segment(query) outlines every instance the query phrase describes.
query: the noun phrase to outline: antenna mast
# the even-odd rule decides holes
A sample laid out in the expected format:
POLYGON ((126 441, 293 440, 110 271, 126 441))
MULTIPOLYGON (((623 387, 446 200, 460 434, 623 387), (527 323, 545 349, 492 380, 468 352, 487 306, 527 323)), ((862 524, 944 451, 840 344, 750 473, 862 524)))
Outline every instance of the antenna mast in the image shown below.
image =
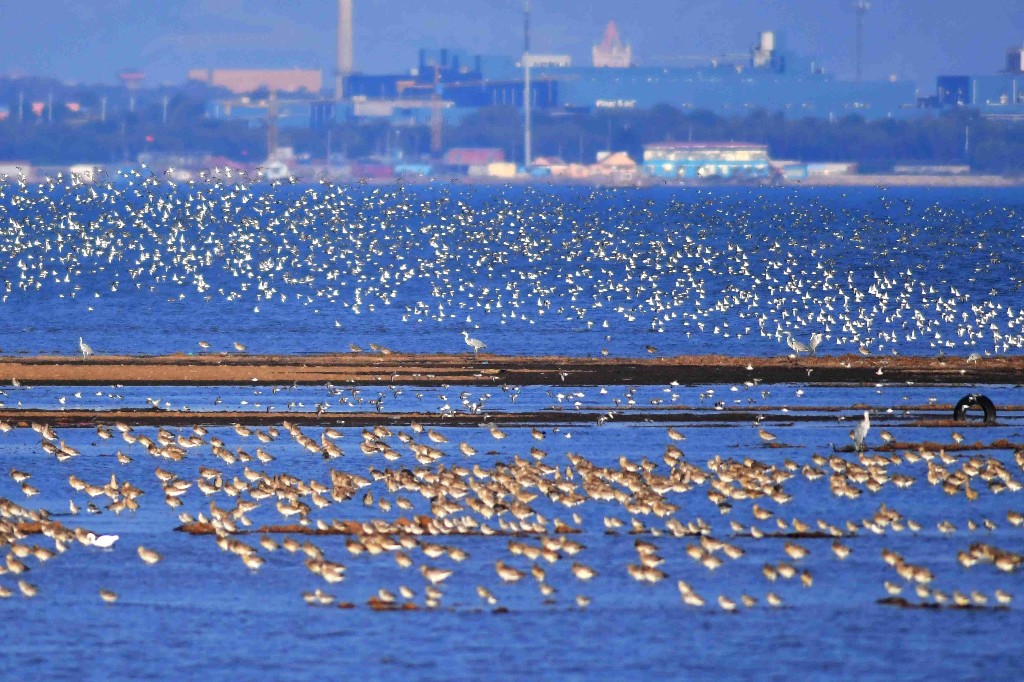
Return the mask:
POLYGON ((524 78, 524 166, 528 169, 532 162, 532 140, 531 119, 532 93, 529 55, 530 51, 530 35, 529 31, 530 9, 530 0, 525 0, 524 15, 524 51, 523 56, 524 78))
POLYGON ((436 63, 434 66, 434 88, 431 97, 431 110, 430 141, 431 152, 436 156, 440 155, 442 148, 442 144, 443 124, 441 112, 442 103, 441 98, 441 91, 440 68, 436 63))

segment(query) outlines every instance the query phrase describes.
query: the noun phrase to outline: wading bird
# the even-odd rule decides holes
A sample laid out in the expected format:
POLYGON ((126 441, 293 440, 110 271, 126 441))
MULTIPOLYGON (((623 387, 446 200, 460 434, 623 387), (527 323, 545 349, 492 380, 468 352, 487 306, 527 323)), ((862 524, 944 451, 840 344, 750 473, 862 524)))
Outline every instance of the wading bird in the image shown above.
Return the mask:
POLYGON ((480 349, 486 348, 486 344, 479 340, 474 338, 469 337, 468 332, 464 331, 462 333, 465 339, 465 343, 473 349, 474 354, 475 356, 480 349))

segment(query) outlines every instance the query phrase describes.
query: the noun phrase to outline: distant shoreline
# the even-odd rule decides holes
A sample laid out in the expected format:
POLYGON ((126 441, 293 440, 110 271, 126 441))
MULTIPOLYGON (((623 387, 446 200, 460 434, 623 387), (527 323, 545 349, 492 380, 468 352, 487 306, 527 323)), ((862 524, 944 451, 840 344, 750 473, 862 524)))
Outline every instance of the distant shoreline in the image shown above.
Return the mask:
POLYGON ((1024 186, 1024 177, 1018 177, 994 175, 916 175, 894 174, 851 174, 845 175, 812 177, 799 180, 785 181, 783 186, 809 186, 813 187, 832 186, 851 186, 855 187, 874 186, 909 187, 933 187, 937 188, 954 187, 1017 187, 1024 186))
MULTIPOLYGON (((511 177, 495 177, 483 175, 431 175, 403 174, 373 177, 365 177, 333 172, 323 167, 300 166, 292 170, 293 177, 303 183, 327 180, 335 183, 364 184, 383 186, 399 182, 412 185, 451 183, 474 186, 536 185, 540 186, 642 188, 651 187, 686 187, 701 188, 760 187, 814 188, 825 187, 908 187, 931 188, 1003 188, 1024 187, 1024 175, 911 173, 837 173, 785 179, 777 176, 757 179, 720 178, 676 180, 643 176, 636 177, 594 176, 589 177, 537 176, 521 173, 511 177)), ((228 182, 243 178, 248 182, 269 183, 273 178, 255 178, 261 166, 234 169, 234 177, 219 169, 178 169, 194 175, 204 171, 207 181, 217 179, 228 182)), ((27 182, 37 184, 61 174, 65 177, 75 174, 74 167, 54 166, 34 166, 27 182)), ((94 167, 109 174, 93 179, 83 179, 84 185, 108 181, 114 176, 102 163, 94 167)), ((170 169, 132 166, 133 170, 162 177, 168 175, 170 169)), ((7 173, 6 183, 18 182, 18 176, 7 173)), ((175 178, 179 182, 188 182, 183 178, 175 178)))
POLYGON ((519 185, 578 187, 642 188, 659 187, 695 188, 782 187, 788 188, 859 187, 960 188, 1007 188, 1024 187, 1024 177, 992 175, 914 175, 892 174, 847 174, 806 178, 797 180, 755 181, 724 180, 671 182, 658 179, 645 178, 638 181, 614 182, 595 179, 564 179, 548 177, 489 178, 483 177, 411 177, 405 176, 389 178, 335 178, 336 181, 361 182, 378 186, 392 184, 398 181, 409 184, 425 184, 451 182, 474 186, 496 186, 519 185))

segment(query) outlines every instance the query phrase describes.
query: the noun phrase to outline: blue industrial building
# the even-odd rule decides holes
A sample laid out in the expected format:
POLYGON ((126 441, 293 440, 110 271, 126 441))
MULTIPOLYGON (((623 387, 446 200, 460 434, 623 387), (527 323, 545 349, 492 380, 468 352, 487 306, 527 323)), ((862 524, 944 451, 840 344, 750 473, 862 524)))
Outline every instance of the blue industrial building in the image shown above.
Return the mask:
MULTIPOLYGON (((631 66, 618 67, 570 66, 549 63, 531 68, 532 105, 538 109, 570 109, 581 112, 607 108, 649 108, 663 103, 689 110, 704 109, 723 116, 742 115, 755 109, 786 113, 793 116, 831 118, 854 114, 870 119, 902 117, 915 113, 916 95, 914 82, 903 80, 843 81, 824 71, 818 64, 781 48, 781 43, 774 33, 764 32, 746 60, 726 62, 713 60, 698 66, 631 66)), ((402 99, 427 100, 437 91, 444 100, 452 103, 453 111, 500 105, 523 106, 523 71, 519 62, 512 57, 472 56, 458 50, 421 50, 417 67, 408 74, 396 75, 353 74, 346 79, 345 91, 350 97, 387 100, 402 99)))
POLYGON ((586 109, 605 108, 649 108, 659 104, 667 104, 687 110, 702 109, 721 115, 741 115, 753 110, 781 112, 798 117, 836 118, 853 113, 869 119, 902 117, 913 113, 916 97, 914 82, 896 79, 877 81, 840 81, 813 62, 783 48, 781 40, 772 32, 761 32, 757 45, 751 49, 747 59, 738 61, 713 60, 706 64, 691 66, 662 66, 611 68, 594 67, 544 68, 535 70, 537 77, 555 79, 559 84, 561 105, 586 109))
POLYGON ((977 108, 984 114, 1024 114, 1024 73, 1004 73, 975 76, 958 76, 944 75, 937 78, 936 97, 938 106, 943 107, 968 106, 977 108))
POLYGON ((941 75, 937 78, 935 95, 921 99, 921 104, 928 107, 939 108, 972 107, 985 116, 1018 119, 1024 118, 1024 47, 1014 47, 1007 50, 1005 69, 995 74, 975 75, 941 75))
MULTIPOLYGON (((460 50, 423 50, 419 52, 418 66, 409 74, 376 75, 352 74, 345 79, 345 91, 348 97, 381 100, 428 100, 436 94, 457 109, 472 109, 503 105, 521 107, 523 103, 524 87, 521 71, 511 68, 511 60, 468 55, 460 50)), ((554 78, 537 77, 531 84, 532 106, 540 110, 559 106, 558 83, 554 78)))
MULTIPOLYGON (((259 127, 266 124, 268 116, 269 98, 258 99, 245 97, 234 99, 212 100, 206 105, 206 117, 215 120, 234 120, 245 121, 252 127, 259 127)), ((311 127, 311 100, 298 98, 286 99, 277 99, 276 106, 277 111, 276 122, 279 127, 311 127)))
POLYGON ((667 104, 687 110, 703 109, 721 115, 741 115, 757 109, 786 113, 793 116, 826 118, 857 114, 869 119, 907 116, 913 112, 916 86, 910 81, 881 81, 859 82, 838 81, 829 75, 811 71, 797 73, 731 66, 709 66, 699 68, 639 67, 616 69, 585 67, 539 69, 538 77, 555 79, 559 86, 560 104, 585 109, 614 108, 649 108, 659 104, 667 104))

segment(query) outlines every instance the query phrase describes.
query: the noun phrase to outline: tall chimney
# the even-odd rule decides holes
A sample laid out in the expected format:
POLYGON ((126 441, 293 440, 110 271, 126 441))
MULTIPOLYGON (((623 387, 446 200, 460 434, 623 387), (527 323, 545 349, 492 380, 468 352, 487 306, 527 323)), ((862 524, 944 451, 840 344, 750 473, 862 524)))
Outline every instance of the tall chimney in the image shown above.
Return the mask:
POLYGON ((335 100, 340 102, 343 98, 343 86, 344 78, 353 72, 353 0, 338 0, 337 44, 335 86, 335 100))

